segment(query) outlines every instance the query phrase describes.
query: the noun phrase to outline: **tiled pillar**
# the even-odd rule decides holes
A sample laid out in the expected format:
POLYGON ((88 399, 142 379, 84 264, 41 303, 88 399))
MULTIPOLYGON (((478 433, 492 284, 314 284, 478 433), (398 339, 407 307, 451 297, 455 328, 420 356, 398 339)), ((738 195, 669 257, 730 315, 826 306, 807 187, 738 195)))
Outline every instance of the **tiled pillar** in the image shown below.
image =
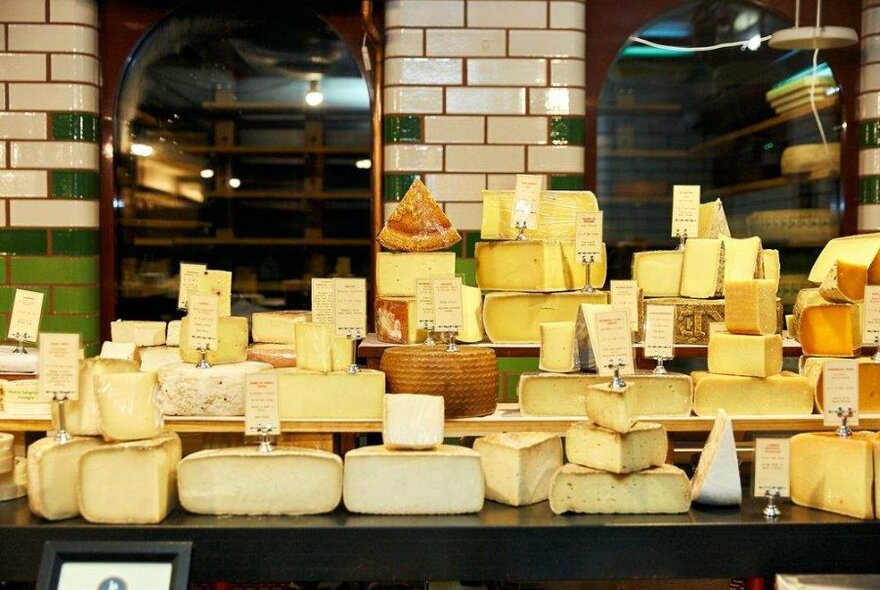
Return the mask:
POLYGON ((59 332, 80 332, 88 354, 96 353, 99 343, 99 316, 98 159, 97 126, 99 83, 97 0, 0 0, 0 280, 0 331, 5 337, 13 290, 18 286, 47 293, 42 330, 59 332))
POLYGON ((880 231, 880 0, 863 0, 861 47, 861 71, 858 104, 858 115, 860 130, 859 184, 860 200, 858 215, 858 231, 863 232, 880 231))

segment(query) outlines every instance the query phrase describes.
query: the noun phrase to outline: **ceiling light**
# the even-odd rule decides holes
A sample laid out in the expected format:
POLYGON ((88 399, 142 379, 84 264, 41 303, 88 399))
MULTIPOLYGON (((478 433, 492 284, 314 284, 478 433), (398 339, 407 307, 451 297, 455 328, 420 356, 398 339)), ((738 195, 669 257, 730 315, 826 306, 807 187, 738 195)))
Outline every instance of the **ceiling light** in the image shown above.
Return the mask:
POLYGON ((848 46, 858 42, 858 36, 855 30, 847 27, 821 25, 821 2, 817 2, 816 9, 816 22, 814 27, 800 27, 800 2, 797 0, 795 8, 795 27, 780 30, 773 33, 769 41, 770 46, 777 49, 793 50, 808 50, 833 49, 848 46))
POLYGON ((209 179, 213 178, 214 174, 214 170, 207 168, 200 170, 200 177, 204 179, 209 179))
POLYGON ((324 100, 324 96, 320 89, 319 82, 316 80, 312 80, 309 84, 309 90, 305 96, 305 101, 308 106, 315 107, 321 104, 324 100))
POLYGON ((355 164, 356 168, 361 169, 370 169, 372 165, 372 163, 370 159, 360 159, 355 162, 355 164))
POLYGON ((234 189, 240 188, 241 184, 241 180, 233 177, 228 180, 228 186, 234 189))
POLYGON ((746 45, 746 48, 752 51, 756 51, 760 48, 761 44, 761 34, 756 34, 750 38, 746 45))
POLYGON ((139 143, 133 143, 130 148, 130 153, 135 156, 142 157, 148 157, 152 156, 154 152, 154 148, 150 145, 139 143))

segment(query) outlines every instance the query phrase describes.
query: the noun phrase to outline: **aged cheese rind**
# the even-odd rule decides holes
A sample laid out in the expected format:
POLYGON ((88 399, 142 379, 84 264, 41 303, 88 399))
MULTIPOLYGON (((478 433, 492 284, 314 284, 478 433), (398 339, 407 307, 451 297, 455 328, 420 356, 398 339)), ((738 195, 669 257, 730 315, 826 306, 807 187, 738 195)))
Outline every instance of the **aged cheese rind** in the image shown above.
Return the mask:
POLYGON ((445 421, 443 397, 434 395, 406 394, 384 395, 383 430, 383 443, 386 448, 418 450, 435 448, 443 443, 445 421))
POLYGON ((101 418, 100 423, 101 433, 107 441, 125 441, 152 438, 160 435, 163 428, 163 421, 157 398, 158 383, 156 372, 139 372, 135 373, 109 374, 96 377, 96 393, 101 418))
MULTIPOLYGON (((246 360, 249 331, 247 318, 243 317, 226 315, 219 318, 218 327, 218 333, 217 350, 208 350, 207 355, 208 362, 213 365, 244 362, 246 360)), ((189 338, 189 317, 184 317, 181 324, 180 349, 180 357, 184 362, 196 364, 201 360, 202 354, 197 348, 190 345, 189 338)))
POLYGON ((159 321, 140 321, 118 320, 110 323, 111 331, 111 339, 113 342, 126 343, 132 343, 138 346, 153 346, 164 345, 166 341, 166 332, 167 326, 165 322, 159 321))
POLYGON ((260 343, 250 344, 247 350, 247 361, 253 361, 267 363, 274 368, 285 368, 297 366, 297 358, 295 345, 284 344, 260 343))
POLYGON ((533 504, 547 499, 551 480, 555 471, 563 465, 563 448, 559 435, 536 432, 514 432, 512 433, 496 433, 477 439, 474 443, 474 450, 480 454, 485 481, 485 497, 490 500, 513 506, 521 506, 533 504))
POLYGON ((725 325, 728 332, 735 334, 775 334, 778 329, 776 294, 776 287, 773 279, 756 279, 752 280, 730 281, 726 284, 725 311, 725 325))
POLYGON ((575 335, 575 322, 549 322, 540 324, 541 339, 539 355, 539 370, 544 371, 568 373, 580 370, 580 364, 577 341, 575 335))
MULTIPOLYGON (((586 267, 575 255, 574 243, 569 241, 535 240, 519 241, 478 242, 475 249, 477 285, 483 290, 490 291, 545 292, 568 291, 585 287, 586 267)), ((603 246, 602 250, 590 269, 590 285, 598 288, 604 285, 607 269, 607 263, 603 246)))
POLYGON ((344 371, 326 373, 311 371, 300 368, 289 368, 270 371, 278 377, 279 409, 281 419, 310 419, 315 418, 338 419, 365 419, 378 420, 382 417, 385 388, 385 376, 381 371, 361 368, 357 374, 350 374, 344 371))
POLYGON ((267 312, 254 312, 251 319, 253 341, 257 343, 267 343, 295 345, 296 341, 294 328, 297 323, 311 321, 311 311, 283 310, 267 312))
POLYGON ((700 204, 699 209, 698 234, 698 238, 716 238, 720 235, 730 236, 730 232, 728 224, 721 199, 717 199, 714 201, 700 204))
POLYGON ((156 371, 165 365, 178 363, 181 361, 180 350, 177 346, 159 346, 155 347, 147 347, 140 349, 139 353, 140 357, 140 370, 145 372, 150 371, 156 371))
POLYGON ((416 178, 386 222, 376 238, 378 243, 390 250, 412 252, 427 252, 445 249, 461 241, 461 237, 422 181, 416 178))
POLYGON ((688 299, 676 297, 672 298, 657 298, 644 301, 644 305, 673 305, 675 310, 674 344, 694 344, 707 345, 709 340, 709 324, 719 322, 724 323, 725 300, 714 299, 706 300, 688 299))
MULTIPOLYGON (((854 360, 858 363, 859 405, 859 413, 880 413, 880 364, 868 357, 861 357, 854 360)), ((816 406, 821 413, 824 409, 824 390, 823 367, 826 362, 837 359, 826 357, 807 357, 801 356, 799 366, 800 374, 806 377, 814 388, 816 406)))
POLYGON ((28 500, 30 511, 34 514, 48 520, 59 520, 79 516, 77 496, 78 464, 80 456, 84 453, 103 444, 99 438, 73 437, 67 442, 62 444, 53 437, 47 437, 39 440, 29 446, 27 452, 27 467, 29 487, 28 500))
POLYGON ((396 344, 415 344, 423 342, 427 336, 427 332, 419 327, 416 301, 415 297, 381 297, 376 297, 374 304, 376 332, 377 338, 380 342, 396 344))
MULTIPOLYGON (((537 229, 525 229, 524 234, 527 239, 552 239, 573 240, 575 236, 575 221, 577 212, 598 211, 598 201, 591 191, 562 191, 548 190, 541 192, 537 223, 537 229)), ((518 231, 512 224, 515 195, 514 190, 482 190, 483 202, 481 224, 481 240, 511 240, 517 237, 518 231)))
POLYGON ((634 253, 632 261, 632 279, 637 281, 639 287, 642 291, 644 297, 677 297, 680 293, 681 278, 683 265, 683 252, 676 250, 668 251, 647 251, 634 253))
POLYGON ((354 360, 354 348, 353 341, 341 336, 336 335, 333 325, 328 323, 300 322, 295 325, 297 360, 297 367, 304 369, 326 372, 343 370, 347 370, 354 360))
POLYGON ((416 253, 392 252, 379 252, 376 257, 376 296, 416 296, 416 282, 420 279, 432 279, 451 278, 455 276, 455 252, 420 252, 416 253))
POLYGON ((867 283, 868 267, 864 265, 850 263, 844 260, 840 260, 835 262, 819 287, 819 293, 826 301, 841 303, 860 303, 864 298, 864 291, 867 283))
MULTIPOLYGON (((65 414, 67 431, 72 435, 95 436, 101 434, 100 425, 100 415, 96 392, 96 378, 101 375, 119 373, 134 373, 140 369, 136 362, 116 359, 107 359, 91 358, 80 361, 79 390, 79 398, 75 400, 69 400, 65 402, 65 414)), ((58 412, 56 404, 52 404, 53 425, 58 428, 58 412)))
POLYGON ((714 423, 702 452, 692 480, 692 497, 694 502, 710 505, 738 505, 742 503, 742 487, 735 443, 731 420, 724 410, 719 410, 714 423))
POLYGON ((724 288, 724 276, 725 252, 721 239, 695 238, 687 240, 683 255, 679 292, 681 296, 695 298, 710 298, 722 296, 724 288))
POLYGON ((723 375, 716 375, 708 372, 696 371, 691 374, 694 384, 694 413, 699 416, 713 416, 717 414, 718 409, 723 409, 730 415, 756 415, 811 414, 813 407, 813 389, 808 379, 800 375, 786 371, 764 378, 723 375))
POLYGON ((158 372, 159 391, 158 400, 163 413, 167 415, 198 416, 240 416, 244 414, 245 388, 245 375, 273 368, 269 364, 249 361, 245 362, 214 366, 206 369, 201 369, 187 363, 179 363, 162 367, 158 372))
POLYGON ((540 340, 540 324, 545 322, 566 321, 575 321, 580 304, 591 303, 607 304, 608 300, 608 292, 597 291, 592 293, 576 292, 550 293, 514 293, 496 292, 487 294, 483 303, 483 324, 487 337, 494 343, 507 343, 511 344, 526 343, 538 344, 540 340), (518 321, 510 321, 514 317, 518 321))
POLYGON ((870 267, 876 258, 880 247, 880 233, 870 233, 836 238, 829 241, 825 246, 814 263, 807 280, 818 285, 825 279, 834 263, 839 260, 845 260, 852 263, 870 267))
POLYGON ((707 365, 710 373, 759 377, 766 377, 777 374, 782 371, 782 338, 780 334, 762 335, 750 335, 734 334, 722 332, 714 334, 710 337, 708 351, 707 365))
POLYGON ((783 176, 806 173, 836 172, 840 170, 840 142, 830 142, 826 145, 821 143, 812 143, 788 146, 783 150, 780 160, 780 169, 783 176))
POLYGON ((585 421, 573 424, 566 433, 565 446, 566 456, 570 462, 600 470, 618 474, 634 472, 665 464, 668 444, 665 428, 659 424, 647 422, 637 422, 624 434, 585 421))

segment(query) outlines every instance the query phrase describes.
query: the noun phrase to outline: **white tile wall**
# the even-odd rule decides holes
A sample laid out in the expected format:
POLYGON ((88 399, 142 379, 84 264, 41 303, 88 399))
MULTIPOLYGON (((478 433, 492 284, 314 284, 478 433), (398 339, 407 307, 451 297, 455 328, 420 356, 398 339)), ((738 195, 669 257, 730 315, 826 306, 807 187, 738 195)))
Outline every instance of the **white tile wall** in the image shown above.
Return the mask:
POLYGON ((6 48, 6 38, 5 27, 0 27, 0 50, 5 50, 6 48))
POLYGON ((487 117, 487 142, 493 144, 546 144, 548 140, 548 117, 536 117, 521 116, 517 117, 487 117))
POLYGON ((475 116, 425 116, 424 121, 424 135, 426 143, 483 143, 485 139, 484 135, 485 123, 483 117, 475 116))
POLYGON ((585 18, 585 5, 581 2, 572 2, 554 1, 550 3, 550 28, 557 29, 575 29, 584 30, 586 25, 585 18))
POLYGON ((384 151, 385 167, 386 171, 439 171, 443 169, 443 148, 439 146, 394 144, 386 145, 384 151))
POLYGON ((442 173, 440 174, 426 174, 425 183, 432 192, 437 200, 444 202, 455 201, 481 201, 481 190, 486 189, 486 174, 454 174, 442 173))
POLYGON ((584 148, 580 146, 528 146, 528 172, 560 172, 581 173, 584 169, 584 148))
POLYGON ((0 83, 0 109, 7 109, 7 103, 6 98, 7 92, 6 83, 0 83))
POLYGON ((861 92, 880 90, 880 64, 868 64, 870 65, 865 65, 860 68, 860 83, 859 87, 861 92))
POLYGON ((875 33, 880 33, 880 7, 870 8, 863 11, 862 16, 862 35, 869 35, 875 33))
POLYGON ((47 113, 14 113, 0 112, 0 139, 46 139, 47 135, 47 113))
POLYGON ((870 92, 859 96, 858 95, 857 102, 858 120, 864 120, 880 118, 880 92, 870 92))
POLYGON ((509 33, 509 56, 563 57, 583 57, 585 52, 585 33, 578 31, 553 30, 549 31, 514 30, 509 33))
POLYGON ((13 51, 37 51, 83 53, 97 56, 98 42, 98 34, 96 29, 79 25, 32 25, 16 24, 8 26, 8 50, 13 51))
POLYGON ((880 175, 880 148, 874 148, 870 149, 862 149, 859 153, 859 175, 864 176, 871 176, 880 175))
POLYGON ((585 113, 585 90, 574 88, 531 88, 529 92, 529 114, 562 115, 581 115, 585 113))
POLYGON ((46 201, 40 200, 10 200, 10 212, 9 225, 17 227, 76 227, 97 228, 99 217, 98 200, 80 200, 52 199, 50 208, 46 206, 46 201))
POLYGON ((506 35, 503 30, 491 29, 472 29, 468 30, 454 29, 429 29, 426 33, 426 50, 428 56, 459 56, 463 57, 480 56, 503 56, 506 52, 506 35))
POLYGON ((421 29, 394 29, 387 31, 385 41, 385 57, 406 56, 422 56, 424 49, 424 31, 421 29))
POLYGON ((33 80, 46 81, 46 55, 37 54, 0 53, 0 80, 15 81, 29 81, 33 80))
POLYGON ((6 160, 7 162, 6 152, 7 154, 7 146, 6 142, 0 142, 0 168, 7 168, 6 160))
POLYGON ((478 230, 481 228, 482 210, 482 203, 447 203, 445 206, 445 213, 455 227, 464 230, 478 230))
POLYGON ((450 113, 473 114, 525 114, 525 88, 446 88, 446 110, 450 113))
POLYGON ((38 0, 0 0, 0 23, 25 22, 43 22, 45 19, 45 2, 38 0))
POLYGON ((550 60, 551 86, 576 86, 583 87, 585 84, 585 74, 586 66, 585 62, 581 60, 559 59, 550 60))
POLYGON ((85 82, 93 84, 99 84, 99 61, 94 57, 86 55, 72 55, 60 54, 58 55, 52 55, 50 59, 51 63, 50 72, 53 81, 70 81, 85 82))
POLYGON ((0 197, 48 197, 48 172, 44 170, 34 171, 25 171, 5 170, 0 173, 0 197))
POLYGON ((6 210, 6 206, 5 201, 0 200, 0 226, 7 226, 6 210))
POLYGON ((507 59, 467 59, 467 69, 468 83, 472 85, 507 86, 541 86, 546 84, 547 70, 547 61, 542 59, 507 59))
POLYGON ((403 84, 408 85, 443 85, 448 84, 457 85, 462 83, 462 60, 445 58, 390 58, 385 60, 385 83, 393 85, 403 84))
POLYGON ((493 190, 512 190, 515 188, 516 178, 516 174, 487 174, 487 188, 493 190))
POLYGON ((79 169, 98 170, 98 144, 82 142, 47 142, 25 141, 13 141, 10 145, 10 166, 14 168, 79 169))
POLYGON ((50 0, 50 21, 55 22, 78 23, 94 25, 98 21, 97 12, 97 4, 92 0, 50 0))
POLYGON ((443 89, 439 87, 391 87, 384 89, 384 109, 386 114, 431 113, 443 113, 443 89))
POLYGON ((486 27, 509 28, 532 28, 541 29, 547 27, 547 3, 543 1, 519 0, 468 0, 467 13, 467 26, 471 28, 486 27))
POLYGON ((455 27, 464 25, 464 0, 391 0, 386 3, 385 16, 385 25, 388 29, 398 27, 455 27))
POLYGON ((10 83, 8 91, 9 99, 9 110, 16 110, 73 111, 98 112, 99 93, 97 87, 88 85, 61 83, 10 83))
POLYGON ((446 147, 446 172, 506 172, 513 173, 522 172, 525 167, 524 152, 525 148, 521 146, 492 146, 488 145, 480 146, 451 145, 446 147))

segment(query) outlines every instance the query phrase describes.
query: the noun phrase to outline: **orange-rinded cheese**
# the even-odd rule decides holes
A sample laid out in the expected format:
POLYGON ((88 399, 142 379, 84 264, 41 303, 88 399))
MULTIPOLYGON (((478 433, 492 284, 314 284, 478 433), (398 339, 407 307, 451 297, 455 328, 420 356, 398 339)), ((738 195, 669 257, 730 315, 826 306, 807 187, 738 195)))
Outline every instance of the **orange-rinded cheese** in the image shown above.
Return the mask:
POLYGON ((819 303, 814 301, 795 311, 795 320, 797 327, 797 337, 806 356, 857 357, 861 349, 861 327, 859 307, 854 304, 828 303, 819 303))
POLYGON ((416 179, 390 216, 377 237, 377 241, 388 250, 411 252, 425 252, 443 250, 461 241, 460 235, 421 180, 416 179))
POLYGON ((726 284, 725 303, 725 326, 728 332, 735 334, 776 334, 777 327, 776 283, 771 279, 753 279, 751 280, 730 281, 726 284))
POLYGON ((838 260, 832 266, 819 288, 820 295, 829 302, 848 303, 861 302, 864 298, 864 292, 868 276, 868 267, 862 264, 848 262, 844 260, 838 260))
POLYGON ((381 342, 397 344, 414 344, 423 342, 427 335, 427 331, 419 329, 417 321, 416 297, 388 297, 378 296, 375 300, 375 319, 377 339, 381 342))
POLYGON ((875 267, 869 270, 869 281, 872 277, 877 278, 880 273, 880 266, 877 261, 880 244, 880 233, 870 233, 836 238, 829 241, 815 261, 808 278, 810 282, 817 284, 822 282, 835 262, 839 260, 845 260, 849 262, 875 267))
POLYGON ((780 373, 782 369, 782 336, 777 334, 765 335, 753 335, 731 334, 724 331, 710 335, 708 350, 708 369, 711 373, 757 377, 766 377, 780 373))
MULTIPOLYGON (((858 364, 859 381, 859 412, 864 413, 880 413, 880 364, 867 357, 855 359, 858 364)), ((800 373, 808 379, 814 387, 816 405, 821 412, 824 407, 824 390, 823 369, 825 362, 837 359, 820 357, 809 357, 801 356, 800 361, 800 373)))

